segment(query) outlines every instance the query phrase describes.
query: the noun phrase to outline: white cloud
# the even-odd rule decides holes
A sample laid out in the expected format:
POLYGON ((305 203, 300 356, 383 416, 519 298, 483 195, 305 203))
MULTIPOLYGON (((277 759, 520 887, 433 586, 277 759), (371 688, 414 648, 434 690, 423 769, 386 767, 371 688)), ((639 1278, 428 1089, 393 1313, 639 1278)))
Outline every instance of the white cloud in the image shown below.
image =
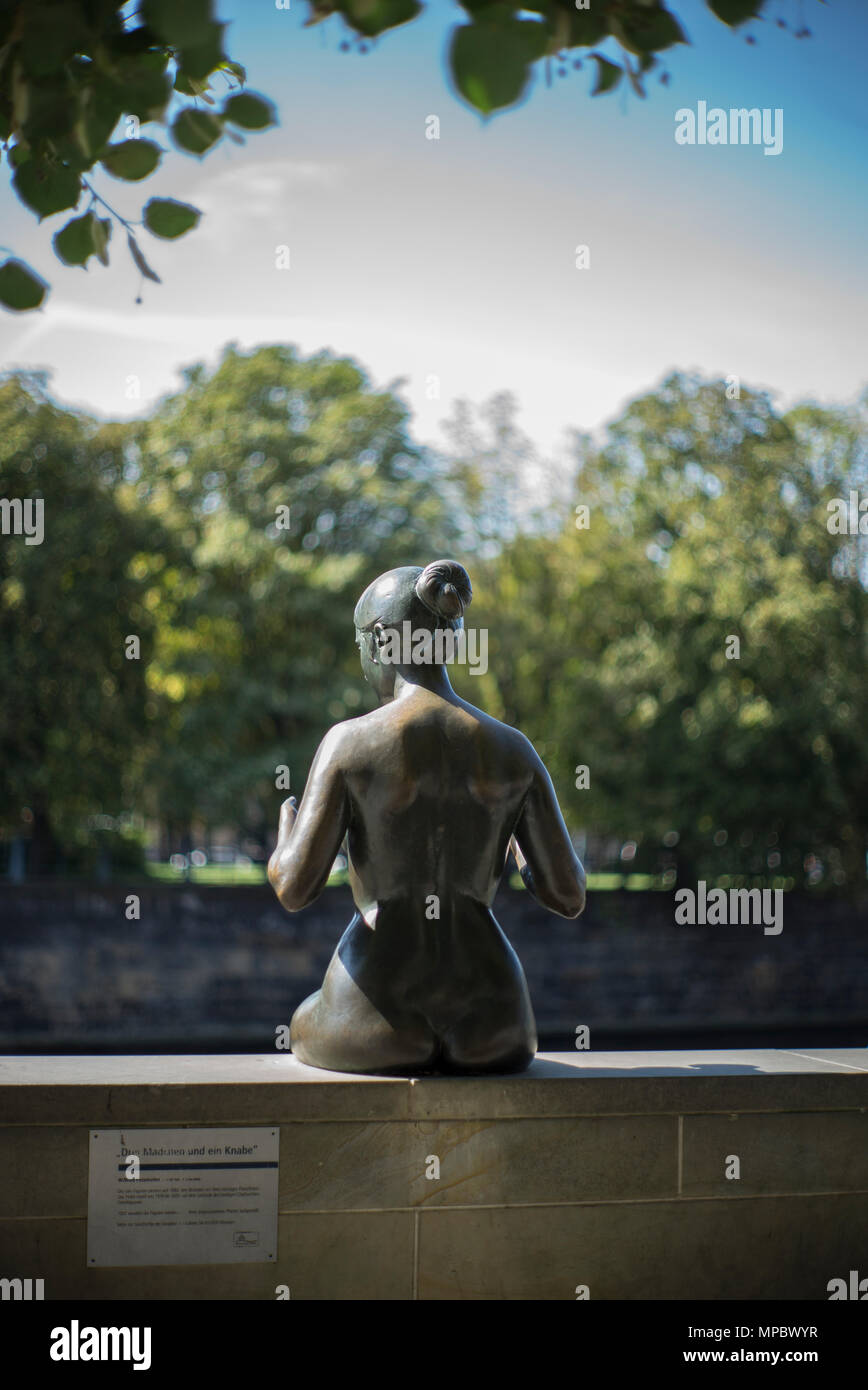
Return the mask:
POLYGON ((271 160, 248 165, 237 164, 216 173, 204 172, 202 178, 190 188, 190 200, 206 215, 197 229, 198 240, 225 243, 253 223, 267 217, 273 219, 290 214, 304 191, 334 189, 340 185, 342 168, 337 163, 291 160, 271 160))

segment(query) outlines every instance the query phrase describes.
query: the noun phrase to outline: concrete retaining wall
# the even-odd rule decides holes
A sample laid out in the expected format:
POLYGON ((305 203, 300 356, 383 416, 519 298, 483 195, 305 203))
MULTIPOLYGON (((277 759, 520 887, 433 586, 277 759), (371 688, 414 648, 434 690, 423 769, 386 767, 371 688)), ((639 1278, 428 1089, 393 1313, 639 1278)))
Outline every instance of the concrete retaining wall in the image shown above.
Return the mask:
POLYGON ((293 1299, 568 1299, 583 1285, 592 1299, 827 1300, 829 1281, 868 1269, 868 1051, 841 1049, 808 1056, 784 1051, 685 1053, 566 1053, 542 1056, 520 1077, 399 1079, 349 1077, 301 1067, 292 1056, 0 1058, 0 1277, 44 1279, 45 1299, 274 1299, 276 1285, 288 1284, 293 1299), (278 1258, 275 1264, 87 1269, 88 1134, 91 1128, 261 1125, 280 1125, 278 1258), (426 1177, 432 1154, 439 1158, 440 1178, 426 1177), (726 1178, 736 1155, 741 1176, 726 1178))

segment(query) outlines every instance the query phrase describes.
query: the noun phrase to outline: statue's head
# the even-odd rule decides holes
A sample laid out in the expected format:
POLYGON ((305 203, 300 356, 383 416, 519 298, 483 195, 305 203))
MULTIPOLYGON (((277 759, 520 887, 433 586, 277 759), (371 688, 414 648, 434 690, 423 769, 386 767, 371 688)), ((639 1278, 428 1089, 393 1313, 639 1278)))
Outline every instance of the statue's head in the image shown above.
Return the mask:
POLYGON ((409 566, 394 569, 382 575, 370 584, 357 603, 354 618, 362 668, 365 677, 381 697, 391 698, 396 677, 402 670, 401 664, 380 659, 391 633, 403 634, 403 623, 409 622, 413 631, 424 630, 433 632, 440 628, 457 630, 463 627, 463 612, 472 600, 472 589, 468 573, 457 561, 440 559, 425 567, 409 566))

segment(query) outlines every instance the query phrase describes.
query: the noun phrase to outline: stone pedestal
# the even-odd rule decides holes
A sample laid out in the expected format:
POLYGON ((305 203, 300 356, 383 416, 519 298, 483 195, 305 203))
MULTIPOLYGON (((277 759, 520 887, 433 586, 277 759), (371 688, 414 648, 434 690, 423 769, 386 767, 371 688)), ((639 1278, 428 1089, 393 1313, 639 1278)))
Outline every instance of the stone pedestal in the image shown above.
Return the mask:
POLYGON ((545 1054, 522 1076, 402 1079, 349 1076, 304 1068, 291 1055, 2 1058, 0 1068, 0 1277, 44 1279, 45 1299, 274 1299, 276 1285, 289 1285, 291 1299, 572 1299, 583 1285, 592 1299, 828 1299, 828 1281, 868 1267, 868 1049, 858 1050, 545 1054), (279 1243, 278 1264, 86 1269, 88 1131, 97 1128, 280 1125, 279 1243))

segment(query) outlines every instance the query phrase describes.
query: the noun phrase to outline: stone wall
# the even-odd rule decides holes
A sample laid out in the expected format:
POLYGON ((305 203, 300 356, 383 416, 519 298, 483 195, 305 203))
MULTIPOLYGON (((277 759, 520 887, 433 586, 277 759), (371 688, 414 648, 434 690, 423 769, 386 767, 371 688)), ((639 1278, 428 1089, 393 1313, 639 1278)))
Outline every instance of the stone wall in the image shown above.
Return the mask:
MULTIPOLYGON (((49 882, 0 887, 0 1049, 161 1046, 217 1049, 225 1043, 266 1050, 301 999, 318 987, 335 945, 354 911, 348 888, 328 889, 314 906, 295 916, 282 911, 269 888, 147 884, 134 886, 49 882), (128 890, 140 894, 141 920, 127 921, 123 907, 128 890)), ((621 891, 591 894, 583 917, 570 922, 543 911, 525 891, 503 888, 494 907, 526 970, 542 1039, 550 1046, 568 1047, 578 1024, 591 1028, 591 1047, 614 1035, 647 1037, 675 1030, 799 1028, 801 1037, 811 1028, 834 1024, 848 1032, 839 1040, 868 1043, 868 918, 847 903, 786 894, 782 934, 765 936, 761 927, 675 926, 672 894, 621 891)))
MULTIPOLYGON (((358 1078, 304 1068, 292 1056, 0 1058, 0 1277, 44 1280, 44 1299, 274 1300, 277 1286, 289 1288, 291 1300, 764 1300, 828 1301, 830 1281, 864 1277, 868 1200, 868 1072, 864 1048, 804 1055, 795 1052, 569 1053, 538 1058, 526 1073, 511 1077, 358 1078), (277 1251, 275 1262, 89 1268, 87 1261, 89 1132, 122 1129, 125 1143, 135 1146, 137 1128, 279 1126, 277 1251)), ((782 1321, 810 1323, 813 1317, 800 1313, 782 1321)))

